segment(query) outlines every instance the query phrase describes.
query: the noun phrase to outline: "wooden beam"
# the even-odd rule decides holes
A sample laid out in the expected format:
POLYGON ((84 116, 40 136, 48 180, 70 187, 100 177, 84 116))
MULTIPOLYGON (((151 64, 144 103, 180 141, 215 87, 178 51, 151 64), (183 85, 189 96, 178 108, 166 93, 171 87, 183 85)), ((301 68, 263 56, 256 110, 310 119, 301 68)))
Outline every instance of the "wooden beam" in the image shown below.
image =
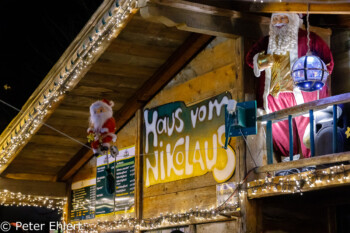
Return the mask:
POLYGON ((193 33, 186 40, 170 57, 142 86, 127 102, 115 115, 116 121, 116 127, 117 131, 123 127, 132 117, 136 112, 139 109, 146 105, 146 103, 152 99, 179 71, 205 46, 214 38, 208 35, 193 33))
MULTIPOLYGON (((143 126, 142 128, 143 118, 143 112, 140 108, 136 113, 137 123, 137 134, 136 139, 135 172, 135 196, 134 194, 135 202, 135 217, 138 219, 142 219, 143 207, 143 156, 140 155, 143 153, 142 138, 143 133, 142 132, 143 126)), ((137 233, 141 232, 138 228, 134 231, 137 233)))
MULTIPOLYGON (((186 222, 170 223, 165 223, 160 225, 162 226, 155 226, 152 230, 169 228, 173 228, 186 227, 190 225, 208 224, 213 223, 218 223, 227 222, 231 221, 237 223, 237 226, 240 219, 240 216, 234 216, 233 214, 230 216, 217 216, 216 218, 210 219, 209 220, 204 218, 202 219, 196 218, 191 216, 189 220, 186 222)), ((142 232, 147 231, 152 229, 149 228, 145 228, 141 227, 142 232)), ((236 214, 235 212, 235 215, 239 215, 238 213, 236 214)))
POLYGON ((235 38, 238 36, 245 36, 251 38, 258 38, 268 33, 270 19, 266 17, 242 13, 236 11, 219 8, 202 4, 194 3, 186 1, 178 1, 170 0, 166 1, 158 0, 149 0, 140 10, 141 16, 147 19, 165 24, 167 26, 172 27, 176 27, 181 30, 217 36, 235 38))
POLYGON ((4 178, 0 178, 0 185, 1 189, 5 189, 12 192, 20 192, 25 195, 46 196, 64 198, 66 195, 66 184, 63 182, 59 182, 39 181, 21 180, 4 178))
MULTIPOLYGON (((296 2, 266 3, 251 3, 249 9, 250 12, 263 13, 274 13, 278 12, 293 13, 307 13, 307 1, 303 2, 296 2)), ((310 3, 310 8, 309 12, 312 14, 350 14, 350 4, 348 3, 340 2, 336 3, 333 2, 329 3, 310 3)))
MULTIPOLYGON (((167 84, 197 53, 213 39, 212 36, 193 33, 186 40, 168 59, 142 86, 126 103, 119 111, 114 114, 116 121, 116 128, 117 132, 134 116, 137 110, 141 108, 167 84)), ((66 166, 61 169, 57 176, 57 181, 66 181, 72 176, 88 161, 89 161, 92 155, 92 151, 85 147, 83 147, 67 164, 66 166)))
POLYGON ((287 119, 290 114, 294 117, 302 115, 309 112, 310 109, 317 110, 323 109, 329 106, 336 104, 340 104, 350 102, 350 93, 347 93, 343 94, 329 97, 314 101, 302 104, 289 108, 278 111, 258 117, 257 121, 267 122, 268 121, 278 122, 287 119))
POLYGON ((18 173, 10 173, 6 171, 1 175, 5 178, 15 179, 24 180, 28 180, 45 181, 55 181, 55 176, 46 175, 30 173, 22 173, 24 172, 18 173))
POLYGON ((340 0, 314 0, 310 1, 294 0, 273 1, 263 1, 257 0, 255 1, 249 0, 231 1, 223 0, 186 0, 193 3, 197 3, 201 4, 208 5, 220 8, 233 10, 241 12, 269 13, 281 12, 292 13, 307 13, 307 3, 310 2, 310 13, 313 14, 350 14, 350 6, 348 1, 340 0))
POLYGON ((271 171, 287 170, 293 168, 297 168, 309 166, 319 165, 333 163, 341 162, 350 161, 350 152, 341 152, 343 153, 338 153, 326 155, 319 156, 292 161, 284 162, 273 164, 262 166, 255 169, 255 172, 258 173, 273 172, 271 171))

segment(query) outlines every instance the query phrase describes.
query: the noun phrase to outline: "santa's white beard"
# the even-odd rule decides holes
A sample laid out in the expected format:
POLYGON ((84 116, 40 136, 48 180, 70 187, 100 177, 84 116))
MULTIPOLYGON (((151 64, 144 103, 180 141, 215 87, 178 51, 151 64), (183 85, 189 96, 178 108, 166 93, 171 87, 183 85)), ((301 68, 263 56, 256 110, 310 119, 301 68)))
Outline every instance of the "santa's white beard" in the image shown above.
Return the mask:
POLYGON ((108 111, 106 112, 93 114, 90 118, 90 121, 93 126, 95 130, 99 131, 102 127, 105 122, 110 118, 112 117, 113 113, 108 111))
POLYGON ((270 54, 284 54, 288 51, 292 51, 292 50, 297 48, 298 39, 298 35, 299 25, 293 24, 294 23, 289 23, 281 28, 280 28, 270 25, 270 36, 269 41, 268 50, 270 54))

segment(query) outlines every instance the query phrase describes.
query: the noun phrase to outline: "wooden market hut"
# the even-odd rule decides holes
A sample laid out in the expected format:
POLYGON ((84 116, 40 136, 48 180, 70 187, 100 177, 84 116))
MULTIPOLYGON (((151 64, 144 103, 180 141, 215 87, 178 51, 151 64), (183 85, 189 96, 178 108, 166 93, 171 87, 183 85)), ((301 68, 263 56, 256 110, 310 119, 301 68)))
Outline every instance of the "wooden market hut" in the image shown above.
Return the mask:
MULTIPOLYGON (((178 0, 105 0, 29 99, 21 111, 0 135, 0 195, 3 205, 17 203, 63 209, 63 218, 66 223, 82 223, 85 231, 114 232, 170 232, 175 229, 185 232, 328 232, 346 232, 350 230, 347 220, 350 216, 348 195, 349 191, 348 167, 349 151, 282 163, 268 161, 264 123, 302 114, 307 111, 350 101, 350 85, 347 79, 350 73, 349 48, 350 4, 343 1, 326 2, 319 0, 310 2, 313 30, 327 42, 332 50, 336 66, 329 85, 332 96, 325 100, 305 104, 301 107, 288 109, 272 114, 258 117, 258 134, 247 138, 247 143, 241 137, 231 138, 229 150, 222 149, 224 138, 223 128, 225 124, 222 101, 231 98, 240 102, 254 100, 257 83, 252 71, 244 62, 244 57, 251 45, 268 32, 270 20, 268 12, 288 12, 307 13, 307 4, 294 0, 281 2, 178 0), (104 98, 114 101, 114 116, 116 120, 116 145, 125 159, 133 159, 126 163, 128 192, 125 197, 129 202, 125 205, 122 192, 112 197, 112 211, 101 197, 109 199, 103 194, 96 195, 103 189, 99 186, 97 158, 93 157, 86 138, 90 105, 95 101, 104 98), (274 177, 274 171, 336 162, 334 167, 293 175, 274 177), (246 179, 249 170, 255 167, 254 160, 257 167, 246 179), (96 211, 97 205, 103 206, 101 213, 96 211), (115 210, 120 201, 123 208, 115 210), (186 161, 190 156, 195 165, 186 161), (180 120, 179 113, 188 117, 180 120), (228 203, 223 201, 232 196, 228 203), (296 180, 303 184, 297 185, 296 180)), ((115 167, 121 168, 117 155, 115 167)))

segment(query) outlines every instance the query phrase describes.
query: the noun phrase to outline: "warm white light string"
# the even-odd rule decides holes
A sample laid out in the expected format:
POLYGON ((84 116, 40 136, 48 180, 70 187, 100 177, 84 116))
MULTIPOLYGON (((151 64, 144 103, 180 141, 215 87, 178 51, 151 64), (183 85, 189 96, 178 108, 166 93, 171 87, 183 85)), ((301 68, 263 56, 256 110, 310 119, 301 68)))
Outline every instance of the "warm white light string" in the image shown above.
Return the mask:
POLYGON ((242 187, 251 173, 256 169, 252 168, 231 194, 222 204, 215 208, 213 206, 212 208, 200 209, 197 206, 195 210, 191 209, 185 212, 161 214, 156 217, 144 219, 139 219, 131 217, 118 219, 119 220, 109 220, 101 221, 96 219, 97 223, 82 223, 82 228, 79 232, 89 233, 103 231, 108 231, 122 229, 152 230, 172 226, 187 225, 193 222, 207 222, 213 220, 217 220, 221 216, 229 217, 231 213, 235 212, 236 213, 240 213, 240 205, 246 198, 246 191, 242 187), (230 202, 236 193, 239 198, 237 202, 233 203, 230 202))
POLYGON ((345 169, 343 164, 339 166, 334 166, 327 169, 321 171, 317 170, 289 175, 287 176, 267 177, 264 179, 255 180, 248 183, 248 193, 253 197, 256 195, 262 195, 265 193, 299 193, 302 195, 305 188, 311 189, 315 188, 329 184, 339 183, 348 183, 350 180, 349 173, 350 171, 345 169))
POLYGON ((3 206, 17 206, 15 207, 21 206, 42 207, 49 209, 56 210, 61 214, 67 201, 67 199, 65 198, 56 198, 45 196, 31 195, 27 195, 23 194, 20 192, 12 192, 8 190, 4 189, 5 190, 0 190, 0 205, 3 206))
POLYGON ((130 229, 147 230, 151 230, 169 226, 187 225, 194 221, 199 222, 205 222, 218 219, 223 214, 239 211, 239 205, 240 204, 236 203, 231 205, 226 205, 223 209, 219 211, 215 208, 200 209, 196 208, 195 210, 191 209, 185 212, 173 213, 160 214, 159 216, 151 218, 139 220, 139 219, 131 217, 123 217, 117 220, 107 220, 103 221, 97 220, 96 223, 80 223, 82 224, 80 232, 91 232, 108 231, 122 229, 130 229))

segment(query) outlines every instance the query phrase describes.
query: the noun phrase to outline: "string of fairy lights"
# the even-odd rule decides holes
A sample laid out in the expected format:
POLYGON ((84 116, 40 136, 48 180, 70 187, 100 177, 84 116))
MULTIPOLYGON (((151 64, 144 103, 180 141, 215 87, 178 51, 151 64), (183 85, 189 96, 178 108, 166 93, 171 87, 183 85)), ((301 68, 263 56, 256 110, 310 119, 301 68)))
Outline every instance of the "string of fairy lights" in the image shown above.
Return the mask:
POLYGON ((145 219, 139 219, 132 217, 122 217, 117 220, 107 220, 103 221, 97 220, 93 223, 83 223, 79 231, 88 233, 92 232, 109 231, 124 229, 151 230, 167 227, 186 225, 196 222, 205 222, 218 220, 219 218, 224 216, 225 218, 230 217, 232 213, 240 214, 240 205, 246 198, 246 192, 242 187, 247 180, 248 176, 255 170, 251 169, 240 183, 236 187, 236 188, 223 203, 215 208, 213 207, 204 209, 200 209, 197 207, 184 212, 160 214, 159 216, 145 219))
POLYGON ((301 194, 306 191, 327 185, 346 183, 350 183, 350 170, 343 164, 320 170, 316 170, 293 174, 286 176, 268 176, 264 179, 254 180, 247 183, 247 188, 242 187, 250 173, 241 181, 237 188, 227 200, 231 199, 236 190, 238 195, 238 201, 233 203, 226 202, 221 206, 215 208, 199 209, 198 207, 184 212, 160 214, 159 216, 147 219, 138 219, 131 217, 123 217, 117 220, 111 220, 99 221, 92 223, 83 223, 80 232, 89 232, 110 231, 124 229, 153 230, 166 227, 186 225, 196 222, 203 222, 214 221, 223 216, 230 216, 224 213, 240 212, 240 205, 245 199, 247 194, 251 199, 258 195, 272 193, 301 194))
POLYGON ((332 185, 348 183, 350 182, 349 171, 345 168, 344 164, 340 164, 342 165, 333 166, 327 169, 310 171, 287 176, 267 177, 265 179, 261 179, 252 181, 247 184, 248 194, 252 197, 269 193, 298 193, 302 195, 304 191, 328 185, 332 185))
MULTIPOLYGON (((97 221, 97 223, 84 223, 82 224, 79 232, 88 232, 111 231, 121 229, 151 230, 161 228, 165 226, 172 226, 187 225, 192 222, 202 222, 212 221, 218 219, 227 213, 239 211, 239 206, 238 202, 231 204, 225 205, 225 207, 220 210, 216 208, 200 209, 191 209, 185 212, 177 213, 172 213, 160 214, 159 216, 147 219, 139 219, 131 217, 123 217, 117 220, 113 220, 97 221)), ((240 191, 240 196, 245 194, 240 191)))
POLYGON ((55 198, 44 196, 30 195, 26 195, 19 192, 12 192, 5 189, 6 190, 0 190, 0 205, 3 206, 13 206, 18 207, 22 206, 37 207, 43 207, 48 209, 57 210, 58 210, 59 213, 63 213, 64 206, 65 206, 67 201, 66 198, 55 198))
POLYGON ((121 6, 118 0, 116 0, 108 11, 102 17, 98 22, 91 33, 83 40, 82 44, 67 61, 66 65, 57 73, 52 82, 47 83, 45 87, 41 90, 42 93, 33 104, 24 111, 20 111, 21 115, 16 119, 17 123, 14 127, 10 127, 5 130, 0 141, 0 168, 9 162, 18 149, 27 142, 31 137, 39 128, 42 124, 45 117, 47 115, 53 104, 61 100, 64 94, 72 89, 82 77, 94 60, 96 54, 102 49, 102 45, 116 37, 116 34, 123 26, 133 11, 138 7, 138 0, 124 0, 121 6))

